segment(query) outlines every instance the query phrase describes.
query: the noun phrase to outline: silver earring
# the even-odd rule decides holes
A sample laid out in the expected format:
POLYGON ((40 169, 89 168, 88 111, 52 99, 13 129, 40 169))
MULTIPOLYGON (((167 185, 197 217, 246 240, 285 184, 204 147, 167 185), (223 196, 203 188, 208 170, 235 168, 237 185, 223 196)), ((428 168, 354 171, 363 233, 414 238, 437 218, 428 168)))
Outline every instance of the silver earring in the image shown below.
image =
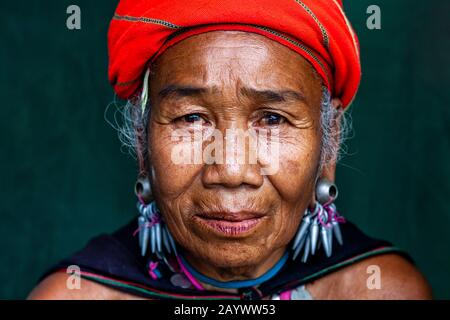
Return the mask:
POLYGON ((328 257, 332 256, 333 234, 341 246, 343 241, 339 223, 345 222, 345 219, 339 214, 333 201, 337 198, 338 192, 336 185, 325 179, 320 179, 316 186, 316 203, 314 211, 306 210, 294 239, 292 248, 293 252, 292 260, 295 260, 302 249, 303 251, 301 262, 306 263, 310 255, 314 255, 319 245, 323 246, 326 256, 328 257))
POLYGON ((150 182, 148 176, 140 176, 135 184, 135 193, 139 200, 137 206, 139 213, 138 221, 139 241, 142 256, 146 255, 148 247, 150 246, 151 253, 156 255, 160 259, 166 260, 165 253, 176 253, 175 243, 166 226, 162 220, 161 215, 155 204, 154 200, 153 202, 150 182))
POLYGON ((332 182, 326 179, 322 178, 317 181, 316 186, 316 198, 321 204, 325 204, 329 202, 331 203, 335 201, 338 196, 338 189, 336 185, 332 182))
POLYGON ((150 183, 148 176, 142 176, 137 179, 137 180, 135 184, 134 190, 137 197, 144 202, 147 203, 151 202, 152 198, 151 184, 150 183))
POLYGON ((145 256, 149 245, 152 254, 156 254, 161 259, 165 258, 165 254, 174 252, 176 255, 176 247, 173 238, 161 218, 161 214, 157 208, 155 202, 153 201, 148 205, 139 201, 137 205, 139 213, 138 222, 139 238, 139 242, 141 249, 141 255, 145 256))

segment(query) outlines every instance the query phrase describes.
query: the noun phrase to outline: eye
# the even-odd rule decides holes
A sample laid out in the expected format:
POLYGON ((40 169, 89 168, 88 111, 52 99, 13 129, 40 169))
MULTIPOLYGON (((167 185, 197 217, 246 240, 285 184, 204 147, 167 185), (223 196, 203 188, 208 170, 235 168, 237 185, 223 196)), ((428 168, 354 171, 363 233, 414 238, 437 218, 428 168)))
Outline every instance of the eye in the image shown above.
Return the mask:
POLYGON ((286 120, 286 118, 276 113, 270 112, 264 112, 262 119, 261 117, 261 121, 260 125, 265 126, 272 126, 279 125, 285 122, 286 120))
POLYGON ((189 126, 201 126, 208 125, 208 121, 206 120, 205 120, 204 116, 198 113, 191 113, 193 114, 188 114, 175 119, 175 121, 189 126))
POLYGON ((182 119, 186 122, 190 123, 194 123, 198 121, 201 121, 202 119, 201 115, 197 114, 189 114, 182 117, 182 119))

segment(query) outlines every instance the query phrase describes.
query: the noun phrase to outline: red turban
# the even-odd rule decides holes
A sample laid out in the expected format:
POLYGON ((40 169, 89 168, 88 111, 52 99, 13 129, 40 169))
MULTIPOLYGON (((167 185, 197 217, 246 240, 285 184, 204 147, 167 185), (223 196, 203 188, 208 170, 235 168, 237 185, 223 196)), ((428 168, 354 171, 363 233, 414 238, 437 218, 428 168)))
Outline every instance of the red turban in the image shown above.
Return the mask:
POLYGON ((356 94, 359 85, 361 73, 358 40, 342 9, 342 0, 259 0, 255 1, 231 0, 121 0, 110 25, 108 36, 109 60, 109 79, 119 97, 126 99, 131 97, 138 89, 142 83, 143 74, 148 65, 170 46, 192 35, 214 30, 237 30, 261 34, 292 49, 309 61, 321 77, 333 96, 341 99, 344 107, 350 105, 356 94))

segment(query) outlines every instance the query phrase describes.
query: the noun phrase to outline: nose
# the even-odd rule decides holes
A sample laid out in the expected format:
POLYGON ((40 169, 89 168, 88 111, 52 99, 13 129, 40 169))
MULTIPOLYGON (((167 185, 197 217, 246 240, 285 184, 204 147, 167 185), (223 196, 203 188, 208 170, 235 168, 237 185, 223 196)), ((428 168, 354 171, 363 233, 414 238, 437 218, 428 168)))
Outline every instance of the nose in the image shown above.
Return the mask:
POLYGON ((248 186, 254 188, 259 188, 263 183, 263 177, 260 173, 259 166, 256 164, 225 164, 227 163, 219 164, 215 163, 205 165, 202 178, 202 181, 205 187, 210 188, 214 187, 237 188, 243 186, 248 186))
POLYGON ((258 188, 262 186, 264 178, 261 172, 260 164, 251 155, 254 150, 249 149, 253 147, 250 143, 247 135, 244 139, 235 138, 235 134, 239 134, 244 131, 235 131, 231 130, 232 133, 230 138, 230 130, 223 133, 224 140, 223 147, 223 153, 221 157, 216 157, 211 161, 204 165, 202 177, 203 185, 207 188, 220 187, 231 188, 237 188, 243 186, 254 188, 258 188))

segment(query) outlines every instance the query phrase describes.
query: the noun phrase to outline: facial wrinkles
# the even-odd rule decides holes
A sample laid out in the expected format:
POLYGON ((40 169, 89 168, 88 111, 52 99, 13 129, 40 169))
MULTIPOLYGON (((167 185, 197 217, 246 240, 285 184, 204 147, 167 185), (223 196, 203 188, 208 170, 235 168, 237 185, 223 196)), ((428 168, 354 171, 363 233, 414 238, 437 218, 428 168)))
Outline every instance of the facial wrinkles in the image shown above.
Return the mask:
MULTIPOLYGON (((257 83, 250 75, 255 75, 265 74, 262 70, 267 63, 265 54, 261 54, 261 50, 258 52, 250 54, 247 46, 239 46, 239 48, 246 49, 244 57, 251 56, 250 61, 256 61, 255 66, 250 63, 242 63, 242 57, 238 57, 235 51, 231 50, 223 57, 216 58, 215 54, 218 48, 213 46, 203 52, 205 58, 196 60, 201 61, 205 60, 203 64, 199 63, 193 66, 193 70, 203 70, 201 87, 214 88, 213 94, 204 99, 205 103, 213 110, 217 128, 223 132, 223 136, 227 135, 224 130, 233 128, 247 130, 248 126, 247 120, 251 109, 242 105, 251 105, 251 101, 241 94, 240 88, 247 83, 257 83), (230 54, 232 60, 227 60, 230 54), (255 71, 250 69, 255 67, 255 71)), ((277 142, 273 142, 270 137, 266 140, 267 144, 279 143, 278 148, 282 147, 286 153, 297 154, 301 151, 305 153, 309 153, 307 140, 308 136, 301 132, 290 130, 280 130, 277 142)), ((307 117, 298 119, 291 117, 294 126, 303 129, 307 129, 313 126, 313 121, 307 117)), ((261 160, 266 164, 270 163, 270 157, 261 156, 261 160)), ((231 165, 229 168, 230 172, 239 170, 237 165, 234 169, 231 165)))
POLYGON ((224 131, 227 129, 248 129, 248 120, 250 111, 249 102, 240 92, 243 85, 254 85, 254 80, 251 75, 261 73, 261 65, 265 58, 265 51, 257 47, 247 46, 243 46, 227 48, 218 56, 217 51, 223 49, 223 47, 210 46, 204 53, 205 61, 204 68, 203 86, 215 88, 214 93, 208 101, 211 107, 213 107, 217 122, 217 129, 224 131), (246 57, 245 61, 242 61, 242 56, 246 57))
MULTIPOLYGON (((151 86, 152 101, 156 101, 150 145, 156 144, 155 170, 162 192, 159 196, 162 209, 167 215, 167 222, 176 239, 195 254, 210 261, 219 260, 218 264, 239 266, 259 261, 287 242, 299 219, 312 190, 319 150, 318 124, 319 112, 311 108, 320 104, 320 85, 310 81, 312 74, 311 67, 298 60, 293 60, 288 51, 277 51, 269 45, 256 44, 247 38, 245 42, 224 41, 220 36, 215 39, 204 37, 194 45, 180 48, 167 55, 162 55, 160 65, 164 66, 151 86), (250 189, 242 186, 225 187, 222 181, 216 179, 218 188, 214 189, 201 184, 201 173, 213 167, 205 165, 172 165, 167 150, 176 143, 170 141, 172 126, 170 119, 176 114, 177 108, 185 110, 203 110, 217 129, 223 131, 230 128, 248 129, 252 123, 255 112, 262 108, 262 102, 241 93, 244 86, 259 89, 287 89, 300 91, 306 98, 306 102, 268 104, 267 109, 280 112, 291 123, 282 127, 278 142, 269 137, 267 143, 278 143, 280 147, 280 169, 277 175, 263 177, 263 182, 250 189), (270 224, 261 229, 259 235, 237 241, 219 241, 207 233, 193 230, 190 219, 199 210, 232 211, 245 209, 266 210, 270 224), (175 104, 169 102, 159 103, 156 92, 169 83, 173 83, 216 89, 198 98, 185 98, 175 104), (218 247, 225 254, 219 257, 215 253, 218 247)), ((239 166, 226 168, 229 176, 239 176, 239 166)), ((265 160, 270 163, 270 153, 265 160)))

